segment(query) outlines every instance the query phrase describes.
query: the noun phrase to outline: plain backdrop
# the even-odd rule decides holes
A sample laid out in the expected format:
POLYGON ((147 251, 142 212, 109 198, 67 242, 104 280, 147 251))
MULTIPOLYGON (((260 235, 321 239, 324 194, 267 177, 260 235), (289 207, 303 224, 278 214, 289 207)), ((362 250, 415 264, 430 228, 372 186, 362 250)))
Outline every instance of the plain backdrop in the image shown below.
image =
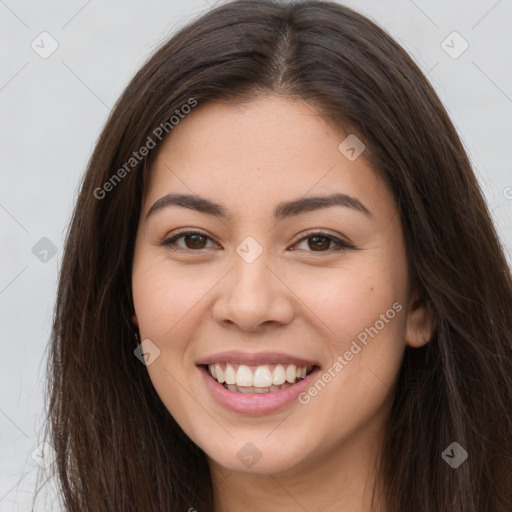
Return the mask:
MULTIPOLYGON (((163 40, 171 36, 177 29, 211 7, 205 0, 102 1, 98 0, 0 0, 0 161, 1 177, 0 200, 0 305, 2 346, 0 365, 0 512, 29 511, 40 457, 40 436, 44 407, 45 352, 49 338, 54 299, 65 234, 81 178, 94 145, 111 108, 135 72, 163 40)), ((510 261, 512 250, 512 104, 512 0, 354 0, 340 2, 365 14, 382 26, 409 52, 428 77, 446 107, 466 147, 510 261)), ((50 486, 42 494, 36 510, 57 510, 50 486)))

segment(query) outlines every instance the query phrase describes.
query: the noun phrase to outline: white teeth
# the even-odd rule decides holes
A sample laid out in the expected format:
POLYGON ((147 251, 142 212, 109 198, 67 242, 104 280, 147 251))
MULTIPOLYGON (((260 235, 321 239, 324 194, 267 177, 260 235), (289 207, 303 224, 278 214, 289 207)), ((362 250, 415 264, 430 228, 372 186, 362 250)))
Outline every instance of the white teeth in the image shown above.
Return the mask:
POLYGON ((231 364, 227 363, 224 375, 225 380, 226 384, 231 385, 237 384, 236 383, 236 374, 231 364))
POLYGON ((259 388, 264 388, 268 387, 272 385, 273 379, 272 374, 267 366, 258 366, 254 372, 253 381, 253 386, 259 388))
POLYGON ((284 368, 282 365, 278 364, 274 369, 273 374, 273 384, 275 385, 279 385, 283 384, 286 380, 286 373, 284 368))
POLYGON ((251 387, 253 386, 253 374, 251 370, 248 366, 244 365, 239 365, 236 375, 236 383, 238 386, 251 387))
POLYGON ((224 372, 222 369, 220 364, 218 362, 216 365, 215 363, 216 378, 219 383, 223 383, 225 381, 224 372))
POLYGON ((253 371, 248 365, 240 365, 229 363, 224 364, 225 369, 222 368, 223 364, 218 363, 208 365, 209 371, 212 377, 231 391, 245 392, 250 393, 265 393, 271 391, 276 391, 285 387, 289 387, 307 376, 308 367, 304 366, 297 366, 293 364, 286 365, 277 364, 272 371, 268 365, 257 366, 253 371))
POLYGON ((292 364, 287 366, 286 371, 286 380, 290 383, 291 383, 295 382, 297 375, 296 370, 296 366, 292 364))

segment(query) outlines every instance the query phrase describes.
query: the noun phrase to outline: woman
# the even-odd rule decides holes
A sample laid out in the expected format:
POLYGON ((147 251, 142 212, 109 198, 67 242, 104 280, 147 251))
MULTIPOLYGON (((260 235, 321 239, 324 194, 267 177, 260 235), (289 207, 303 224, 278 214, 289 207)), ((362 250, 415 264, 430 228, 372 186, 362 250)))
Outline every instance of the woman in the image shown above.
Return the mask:
POLYGON ((58 454, 56 465, 66 511, 129 511, 340 510, 393 512, 512 511, 512 384, 511 273, 463 146, 437 95, 407 53, 378 26, 352 9, 328 2, 281 3, 259 0, 229 2, 191 23, 160 48, 133 78, 112 112, 92 156, 69 229, 58 290, 49 369, 49 439, 58 454))

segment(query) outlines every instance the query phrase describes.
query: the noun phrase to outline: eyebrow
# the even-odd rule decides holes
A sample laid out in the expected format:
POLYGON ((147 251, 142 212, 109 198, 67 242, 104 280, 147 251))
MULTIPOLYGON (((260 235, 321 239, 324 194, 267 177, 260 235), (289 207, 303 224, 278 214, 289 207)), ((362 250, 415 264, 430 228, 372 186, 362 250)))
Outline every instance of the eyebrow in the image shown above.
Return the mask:
MULTIPOLYGON (((329 207, 340 206, 351 208, 362 213, 371 218, 372 214, 359 200, 349 195, 339 193, 335 193, 330 195, 324 196, 305 197, 290 201, 279 203, 274 210, 273 215, 275 220, 279 221, 286 218, 329 207)), ((221 205, 210 200, 196 195, 184 194, 167 194, 156 201, 150 208, 146 215, 146 219, 157 212, 172 206, 178 206, 227 220, 231 220, 232 216, 226 208, 221 205)))

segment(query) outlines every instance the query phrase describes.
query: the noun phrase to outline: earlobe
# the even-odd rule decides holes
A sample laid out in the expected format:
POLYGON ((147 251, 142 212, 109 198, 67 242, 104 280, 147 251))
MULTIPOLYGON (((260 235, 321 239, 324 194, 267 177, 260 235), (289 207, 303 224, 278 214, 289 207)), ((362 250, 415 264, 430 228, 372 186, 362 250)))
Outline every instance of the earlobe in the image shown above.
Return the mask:
POLYGON ((131 318, 132 323, 136 326, 139 327, 138 319, 136 314, 133 314, 131 318))
POLYGON ((431 340, 433 329, 433 320, 429 310, 426 305, 424 300, 420 298, 419 293, 415 290, 411 295, 408 306, 406 333, 405 338, 406 344, 414 348, 418 348, 427 344, 431 340))

